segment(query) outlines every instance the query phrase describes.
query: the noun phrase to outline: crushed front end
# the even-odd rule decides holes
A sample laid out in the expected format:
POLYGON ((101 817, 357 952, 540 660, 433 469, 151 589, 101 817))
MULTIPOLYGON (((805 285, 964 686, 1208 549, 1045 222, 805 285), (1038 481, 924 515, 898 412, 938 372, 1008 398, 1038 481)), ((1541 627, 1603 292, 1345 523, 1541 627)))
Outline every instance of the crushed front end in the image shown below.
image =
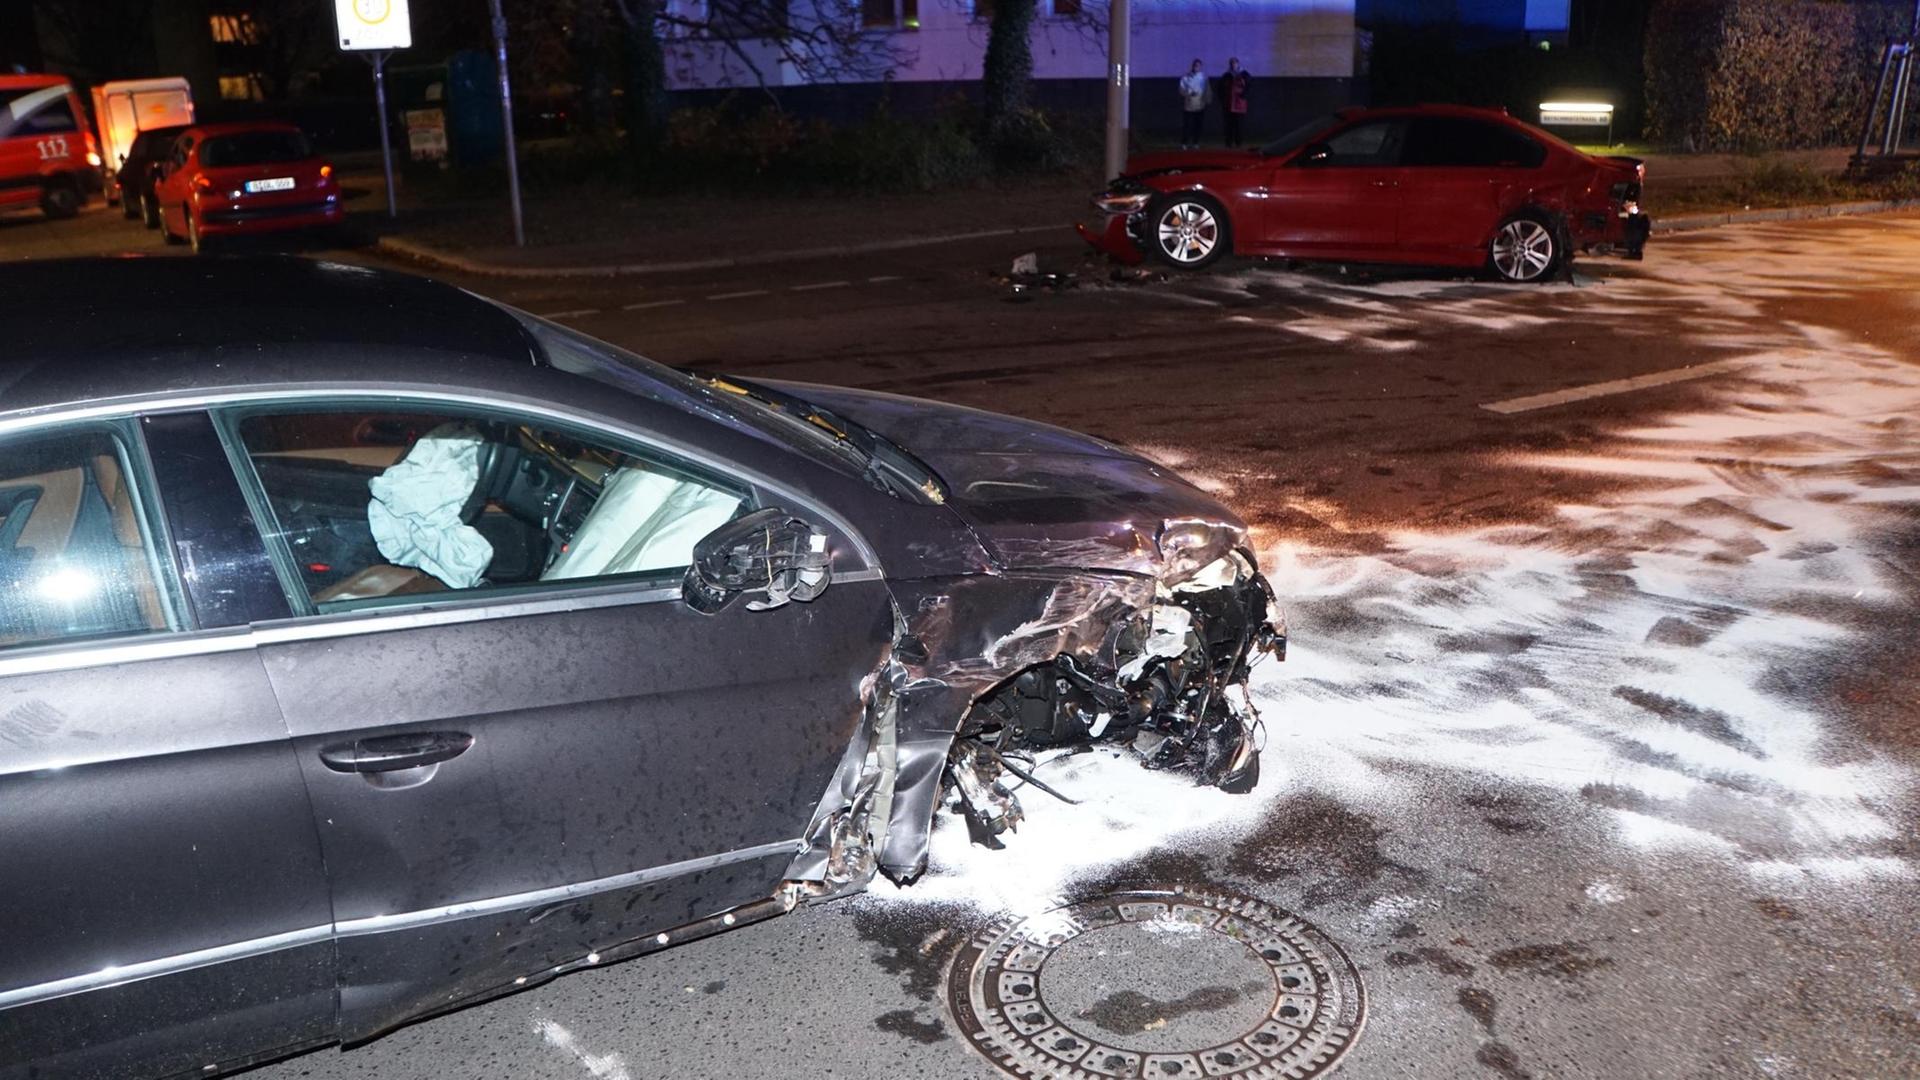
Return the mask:
POLYGON ((1093 204, 1102 216, 1098 229, 1076 223, 1076 232, 1096 250, 1128 266, 1136 265, 1145 260, 1146 240, 1146 209, 1155 192, 1140 181, 1123 176, 1093 198, 1093 204))
POLYGON ((943 781, 945 802, 963 815, 974 840, 997 848, 999 834, 1017 826, 1024 812, 1004 777, 1065 799, 1032 773, 1037 754, 1104 743, 1129 748, 1144 768, 1184 772, 1198 782, 1237 794, 1252 790, 1259 776, 1260 725, 1245 685, 1252 665, 1263 655, 1284 659, 1286 639, 1271 592, 1249 552, 1238 548, 1191 573, 1156 580, 1150 604, 1119 624, 1110 652, 1062 653, 1023 670, 976 701, 953 743, 943 781))

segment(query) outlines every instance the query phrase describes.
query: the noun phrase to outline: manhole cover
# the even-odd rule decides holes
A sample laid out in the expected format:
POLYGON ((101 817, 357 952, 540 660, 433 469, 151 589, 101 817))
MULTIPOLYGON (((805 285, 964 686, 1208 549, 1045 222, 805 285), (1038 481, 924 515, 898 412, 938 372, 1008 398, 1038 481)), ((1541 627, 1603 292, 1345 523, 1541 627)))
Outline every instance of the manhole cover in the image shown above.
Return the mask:
POLYGON ((1151 1080, 1216 1077, 1301 1079, 1327 1072, 1359 1035, 1365 1001, 1358 974, 1341 950, 1316 928, 1277 908, 1239 896, 1174 889, 1142 889, 1060 907, 1026 919, 1003 921, 974 936, 956 956, 948 975, 947 1004, 959 1030, 993 1063, 1016 1076, 1058 1078, 1124 1077, 1151 1080))

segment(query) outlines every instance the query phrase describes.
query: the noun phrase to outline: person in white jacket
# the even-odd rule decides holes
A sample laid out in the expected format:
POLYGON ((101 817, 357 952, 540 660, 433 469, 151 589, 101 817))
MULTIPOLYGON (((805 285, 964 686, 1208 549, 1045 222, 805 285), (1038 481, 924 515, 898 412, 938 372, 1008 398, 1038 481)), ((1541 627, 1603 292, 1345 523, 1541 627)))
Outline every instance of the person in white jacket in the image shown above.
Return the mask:
POLYGON ((1199 146, 1203 132, 1205 114, 1213 99, 1211 81, 1204 72, 1201 59, 1194 59, 1189 72, 1179 80, 1179 89, 1183 106, 1182 149, 1195 149, 1199 146))

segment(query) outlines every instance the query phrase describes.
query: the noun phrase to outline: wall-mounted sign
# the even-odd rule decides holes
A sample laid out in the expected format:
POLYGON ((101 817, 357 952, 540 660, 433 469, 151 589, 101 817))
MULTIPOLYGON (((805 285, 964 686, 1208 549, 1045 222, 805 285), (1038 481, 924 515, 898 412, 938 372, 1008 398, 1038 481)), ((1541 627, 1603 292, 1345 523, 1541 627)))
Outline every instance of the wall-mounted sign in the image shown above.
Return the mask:
POLYGON ((390 50, 406 49, 412 46, 408 0, 335 0, 335 6, 340 48, 347 51, 390 50))

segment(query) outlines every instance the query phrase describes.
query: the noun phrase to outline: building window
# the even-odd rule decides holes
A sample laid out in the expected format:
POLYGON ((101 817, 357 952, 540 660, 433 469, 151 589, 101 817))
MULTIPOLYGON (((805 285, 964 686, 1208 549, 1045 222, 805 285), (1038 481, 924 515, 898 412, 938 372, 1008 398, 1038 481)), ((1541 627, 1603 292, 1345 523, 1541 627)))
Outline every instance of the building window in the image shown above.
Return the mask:
POLYGON ((210 17, 210 27, 213 40, 221 44, 253 44, 256 40, 256 33, 251 14, 217 14, 210 17))
POLYGON ((717 37, 733 39, 780 37, 789 30, 789 13, 788 0, 736 0, 725 4, 707 4, 705 16, 709 32, 717 37))
POLYGON ((255 74, 219 76, 218 85, 221 98, 228 100, 254 101, 263 99, 259 84, 259 76, 255 74))
MULTIPOLYGON (((1079 18, 1083 12, 1083 0, 1038 0, 1038 13, 1044 17, 1061 18, 1079 18)), ((974 19, 978 21, 991 21, 994 11, 993 0, 973 0, 972 9, 974 19)))
POLYGON ((918 12, 918 0, 862 0, 862 26, 867 29, 896 29, 917 30, 921 27, 918 12))

